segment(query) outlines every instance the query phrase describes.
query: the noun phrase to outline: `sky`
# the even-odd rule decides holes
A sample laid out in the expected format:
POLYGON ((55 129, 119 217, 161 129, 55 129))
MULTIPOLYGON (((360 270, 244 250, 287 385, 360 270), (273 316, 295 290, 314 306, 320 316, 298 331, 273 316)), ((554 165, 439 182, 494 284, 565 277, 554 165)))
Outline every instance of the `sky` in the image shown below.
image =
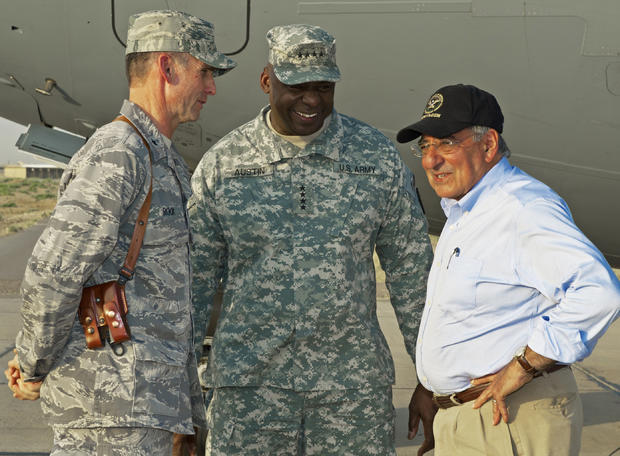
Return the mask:
POLYGON ((22 162, 25 164, 42 164, 47 162, 39 160, 33 155, 19 150, 15 145, 21 133, 24 133, 27 129, 27 127, 13 122, 4 118, 0 117, 0 166, 8 164, 15 164, 18 162, 22 162))

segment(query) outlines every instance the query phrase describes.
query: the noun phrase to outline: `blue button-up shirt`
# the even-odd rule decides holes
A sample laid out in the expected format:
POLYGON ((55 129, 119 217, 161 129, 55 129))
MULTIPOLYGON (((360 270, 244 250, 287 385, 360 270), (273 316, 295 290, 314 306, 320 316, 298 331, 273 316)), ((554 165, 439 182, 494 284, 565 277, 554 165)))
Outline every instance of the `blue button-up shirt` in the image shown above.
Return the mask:
POLYGON ((499 370, 508 363, 520 347, 527 345, 540 354, 563 363, 572 363, 588 357, 599 338, 620 313, 620 283, 602 255, 576 226, 565 202, 548 187, 510 164, 503 158, 460 200, 445 199, 441 201, 447 220, 438 242, 427 288, 427 299, 417 343, 417 371, 419 379, 426 388, 440 394, 464 390, 470 386, 470 380, 499 370))

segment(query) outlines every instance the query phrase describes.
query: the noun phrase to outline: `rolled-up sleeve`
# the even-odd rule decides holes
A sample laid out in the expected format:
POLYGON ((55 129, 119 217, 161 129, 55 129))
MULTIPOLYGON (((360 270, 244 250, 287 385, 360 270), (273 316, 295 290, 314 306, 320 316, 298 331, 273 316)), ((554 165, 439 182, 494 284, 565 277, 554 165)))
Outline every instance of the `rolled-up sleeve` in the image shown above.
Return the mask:
POLYGON ((591 353, 598 340, 620 313, 620 283, 601 253, 574 224, 568 208, 560 202, 541 199, 526 205, 518 218, 516 254, 518 274, 524 283, 540 291, 553 305, 544 311, 534 321, 528 344, 535 352, 562 363, 571 363, 582 360, 591 353))

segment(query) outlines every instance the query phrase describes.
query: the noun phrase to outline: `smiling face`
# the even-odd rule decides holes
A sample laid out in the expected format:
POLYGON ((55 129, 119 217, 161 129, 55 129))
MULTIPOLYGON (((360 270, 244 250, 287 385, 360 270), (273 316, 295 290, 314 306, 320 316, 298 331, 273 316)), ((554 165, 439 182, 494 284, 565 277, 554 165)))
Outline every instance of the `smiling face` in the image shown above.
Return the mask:
POLYGON ((263 91, 268 94, 271 108, 270 118, 272 125, 280 134, 290 136, 307 136, 319 130, 323 124, 326 117, 330 115, 333 109, 335 87, 335 83, 324 81, 315 81, 289 86, 279 81, 273 72, 271 64, 264 69, 260 79, 260 84, 263 91))
POLYGON ((426 172, 429 183, 439 197, 460 200, 501 158, 501 154, 497 154, 497 131, 489 130, 480 141, 475 141, 470 129, 464 129, 451 136, 459 143, 446 152, 440 152, 435 145, 440 144, 440 139, 425 135, 420 139, 420 143, 428 144, 427 150, 422 159, 422 165, 426 172))

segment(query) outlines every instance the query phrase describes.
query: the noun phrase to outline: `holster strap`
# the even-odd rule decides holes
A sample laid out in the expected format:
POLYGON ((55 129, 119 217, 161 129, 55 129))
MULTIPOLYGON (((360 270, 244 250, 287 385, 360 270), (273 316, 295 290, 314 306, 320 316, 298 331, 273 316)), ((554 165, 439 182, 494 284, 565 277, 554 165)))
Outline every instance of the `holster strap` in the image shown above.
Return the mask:
POLYGON ((145 233, 151 204, 152 192, 152 155, 150 147, 148 143, 142 134, 134 124, 128 119, 122 115, 114 119, 116 121, 120 120, 126 122, 133 128, 143 141, 149 153, 149 160, 151 168, 151 176, 149 190, 144 202, 139 212, 135 225, 131 241, 125 261, 119 272, 119 284, 124 285, 128 280, 132 280, 134 274, 135 268, 145 233))

